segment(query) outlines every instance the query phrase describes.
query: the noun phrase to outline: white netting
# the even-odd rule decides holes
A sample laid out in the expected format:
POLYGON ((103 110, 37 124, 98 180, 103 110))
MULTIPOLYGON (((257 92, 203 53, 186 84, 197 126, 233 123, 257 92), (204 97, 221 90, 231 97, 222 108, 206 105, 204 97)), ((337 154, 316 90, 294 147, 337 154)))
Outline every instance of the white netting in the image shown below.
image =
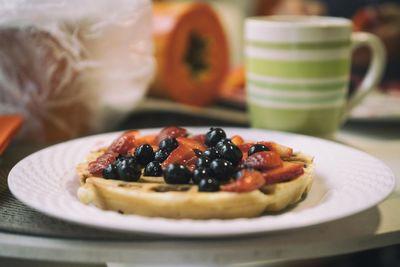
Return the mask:
POLYGON ((74 0, 70 1, 38 0, 9 0, 0 2, 0 114, 18 113, 26 118, 21 138, 32 140, 56 140, 62 138, 70 138, 105 128, 110 123, 115 123, 130 111, 145 93, 154 71, 154 64, 152 51, 151 14, 151 4, 149 0, 74 0))

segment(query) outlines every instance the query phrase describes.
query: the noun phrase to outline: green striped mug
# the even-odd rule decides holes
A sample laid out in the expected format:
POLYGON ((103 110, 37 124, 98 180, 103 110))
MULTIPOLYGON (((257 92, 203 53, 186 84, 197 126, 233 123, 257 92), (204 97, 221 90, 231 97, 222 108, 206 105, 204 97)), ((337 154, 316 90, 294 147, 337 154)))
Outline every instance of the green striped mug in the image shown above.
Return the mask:
POLYGON ((246 19, 245 26, 246 99, 252 127, 294 132, 325 137, 333 137, 338 128, 346 119, 351 109, 361 101, 366 94, 376 87, 381 78, 385 62, 385 51, 380 39, 369 33, 360 32, 352 33, 352 25, 350 20, 342 18, 306 16, 270 16, 266 17, 254 17, 246 19), (351 98, 347 98, 348 93, 352 49, 364 45, 368 46, 372 52, 372 59, 366 75, 363 81, 351 98))

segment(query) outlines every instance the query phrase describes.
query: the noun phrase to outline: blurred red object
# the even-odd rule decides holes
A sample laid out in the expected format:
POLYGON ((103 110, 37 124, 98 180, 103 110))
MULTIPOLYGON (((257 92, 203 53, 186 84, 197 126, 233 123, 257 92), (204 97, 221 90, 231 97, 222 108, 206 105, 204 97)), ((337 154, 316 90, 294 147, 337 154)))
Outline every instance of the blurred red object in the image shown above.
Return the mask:
POLYGON ((21 116, 17 115, 0 115, 0 155, 3 153, 12 139, 16 134, 18 129, 19 129, 23 122, 23 118, 21 116))
MULTIPOLYGON (((400 5, 393 3, 388 3, 375 6, 369 6, 359 9, 355 14, 352 19, 355 31, 365 31, 373 33, 381 38, 385 45, 387 51, 388 59, 400 58, 400 5)), ((369 60, 368 56, 363 55, 358 58, 359 63, 366 64, 369 60)))

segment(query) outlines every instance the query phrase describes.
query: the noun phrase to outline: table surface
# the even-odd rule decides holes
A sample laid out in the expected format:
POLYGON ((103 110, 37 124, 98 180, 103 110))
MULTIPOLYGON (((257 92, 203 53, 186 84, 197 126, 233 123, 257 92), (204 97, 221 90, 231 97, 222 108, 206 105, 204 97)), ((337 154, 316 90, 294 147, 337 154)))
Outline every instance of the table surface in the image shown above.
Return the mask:
MULTIPOLYGON (((102 238, 90 238, 90 232, 71 224, 68 229, 80 229, 83 238, 68 236, 48 236, 22 232, 16 228, 12 231, 0 230, 0 256, 75 262, 112 262, 146 264, 156 264, 164 261, 174 265, 191 263, 195 265, 266 262, 283 259, 288 260, 312 258, 342 254, 363 250, 387 246, 400 243, 400 213, 396 211, 400 205, 400 188, 398 183, 396 190, 381 204, 361 213, 336 221, 296 230, 278 232, 255 236, 217 239, 179 239, 170 237, 133 235, 119 238, 109 238, 113 233, 93 232, 96 237, 98 233, 102 238)), ((358 148, 382 160, 392 169, 398 180, 400 176, 400 122, 374 123, 352 121, 344 126, 336 137, 336 141, 358 148)), ((166 124, 174 123, 173 118, 182 122, 186 119, 193 125, 221 124, 235 126, 246 126, 247 120, 242 112, 231 113, 223 111, 205 113, 201 110, 178 109, 177 110, 166 124)), ((14 145, 6 152, 13 155, 17 150, 14 145)), ((135 125, 141 127, 140 122, 133 119, 135 125)), ((0 199, 0 207, 8 204, 0 199)), ((128 120, 122 128, 131 126, 128 120)), ((149 112, 145 105, 142 112, 149 112)))

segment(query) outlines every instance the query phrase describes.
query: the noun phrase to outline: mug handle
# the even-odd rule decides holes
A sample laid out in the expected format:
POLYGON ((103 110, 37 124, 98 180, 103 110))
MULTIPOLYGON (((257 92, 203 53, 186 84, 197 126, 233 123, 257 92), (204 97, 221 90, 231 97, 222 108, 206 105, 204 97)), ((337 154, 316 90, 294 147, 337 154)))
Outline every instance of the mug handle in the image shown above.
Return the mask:
POLYGON ((372 34, 364 32, 356 32, 351 34, 351 47, 352 51, 357 48, 361 46, 366 46, 370 48, 372 53, 372 58, 366 75, 361 83, 350 98, 346 104, 342 118, 342 123, 347 118, 353 108, 362 101, 367 94, 376 88, 381 79, 385 65, 386 59, 386 54, 384 46, 381 40, 376 36, 372 34))

